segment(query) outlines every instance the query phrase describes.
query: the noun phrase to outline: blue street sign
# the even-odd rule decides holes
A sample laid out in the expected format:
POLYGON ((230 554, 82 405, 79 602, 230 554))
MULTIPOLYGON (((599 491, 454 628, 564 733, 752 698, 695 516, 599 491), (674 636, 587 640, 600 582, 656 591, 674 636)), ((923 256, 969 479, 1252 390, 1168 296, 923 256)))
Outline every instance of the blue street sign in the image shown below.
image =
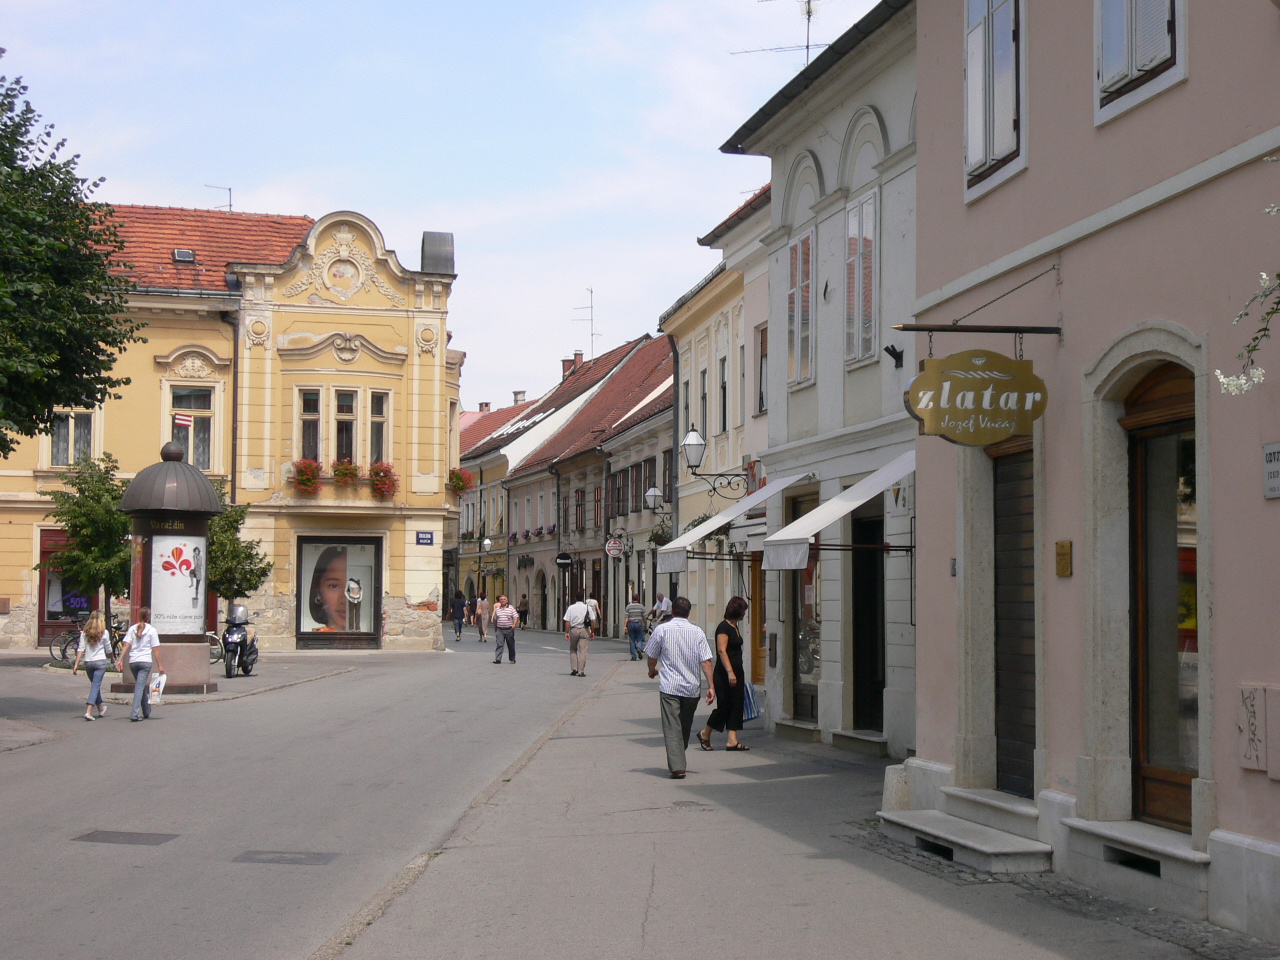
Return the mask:
POLYGON ((426 531, 416 531, 416 544, 422 546, 434 546, 434 532, 426 531))

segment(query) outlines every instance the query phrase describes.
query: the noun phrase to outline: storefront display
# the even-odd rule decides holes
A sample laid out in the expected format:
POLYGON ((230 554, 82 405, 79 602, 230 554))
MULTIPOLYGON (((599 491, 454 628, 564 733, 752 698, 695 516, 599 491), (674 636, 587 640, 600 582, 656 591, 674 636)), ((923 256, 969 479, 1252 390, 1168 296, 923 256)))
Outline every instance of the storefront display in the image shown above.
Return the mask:
POLYGON ((372 539, 342 538, 300 538, 298 548, 298 634, 337 633, 377 634, 380 621, 380 587, 378 580, 380 565, 380 542, 372 539))

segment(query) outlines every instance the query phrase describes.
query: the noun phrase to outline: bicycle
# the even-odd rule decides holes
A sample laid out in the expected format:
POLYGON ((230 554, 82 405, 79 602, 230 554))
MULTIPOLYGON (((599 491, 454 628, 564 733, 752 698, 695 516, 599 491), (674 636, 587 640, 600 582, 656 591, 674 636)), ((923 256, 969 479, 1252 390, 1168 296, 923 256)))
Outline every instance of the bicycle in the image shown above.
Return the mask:
MULTIPOLYGON (((51 640, 49 645, 51 657, 56 661, 66 663, 74 663, 83 627, 88 617, 87 613, 83 617, 77 616, 77 626, 61 633, 51 640)), ((118 616, 112 614, 108 620, 107 629, 109 640, 109 650, 110 662, 114 664, 118 660, 127 626, 118 616)))
POLYGON ((220 637, 215 631, 206 631, 206 637, 209 643, 210 651, 210 662, 212 663, 224 660, 226 652, 220 637))

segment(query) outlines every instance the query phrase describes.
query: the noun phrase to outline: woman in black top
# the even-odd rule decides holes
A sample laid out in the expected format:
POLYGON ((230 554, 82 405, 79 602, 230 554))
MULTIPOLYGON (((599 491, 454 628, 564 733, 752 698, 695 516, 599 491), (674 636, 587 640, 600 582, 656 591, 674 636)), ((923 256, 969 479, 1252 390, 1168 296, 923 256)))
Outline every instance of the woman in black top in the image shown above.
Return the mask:
POLYGON ((738 731, 742 729, 744 706, 744 685, 747 681, 743 669, 742 653, 743 642, 737 627, 749 608, 746 599, 735 596, 727 603, 724 620, 715 629, 716 661, 713 674, 713 680, 716 697, 716 706, 699 738, 703 750, 711 750, 711 732, 728 730, 726 750, 746 751, 750 748, 738 741, 738 731))
POLYGON ((461 590, 456 590, 454 597, 451 602, 451 614, 455 627, 455 643, 461 639, 463 623, 467 616, 467 604, 464 596, 461 590))

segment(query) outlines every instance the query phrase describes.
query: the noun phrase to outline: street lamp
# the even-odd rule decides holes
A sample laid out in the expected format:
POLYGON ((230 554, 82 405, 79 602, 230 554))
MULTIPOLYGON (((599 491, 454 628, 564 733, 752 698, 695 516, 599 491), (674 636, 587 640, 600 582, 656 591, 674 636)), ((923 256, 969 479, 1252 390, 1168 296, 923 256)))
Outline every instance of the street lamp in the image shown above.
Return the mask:
POLYGON ((697 472, 704 460, 707 443, 696 428, 689 429, 680 446, 691 474, 709 484, 712 497, 719 495, 732 500, 742 499, 747 493, 746 478, 744 474, 736 473, 716 473, 704 474, 697 472))
POLYGON ((706 449, 706 442, 696 428, 691 428, 682 441, 681 447, 688 465, 695 473, 702 464, 706 449))
POLYGON ((485 537, 481 544, 482 551, 486 553, 490 552, 493 546, 493 542, 489 537, 485 537))
POLYGON ((655 486, 650 488, 643 496, 644 503, 649 510, 657 514, 662 512, 661 508, 664 502, 662 491, 655 486))

